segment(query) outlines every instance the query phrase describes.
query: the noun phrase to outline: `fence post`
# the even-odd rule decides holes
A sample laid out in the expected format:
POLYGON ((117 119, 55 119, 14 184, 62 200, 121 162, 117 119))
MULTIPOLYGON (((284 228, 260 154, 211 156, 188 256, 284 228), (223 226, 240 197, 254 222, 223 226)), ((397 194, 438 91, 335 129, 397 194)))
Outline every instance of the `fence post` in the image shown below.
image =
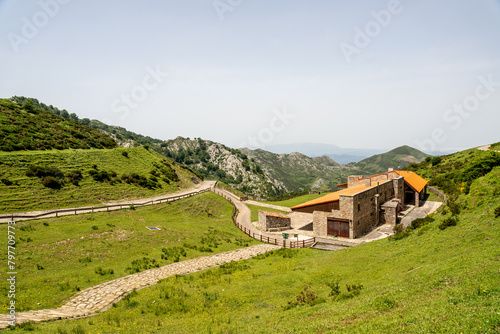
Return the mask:
POLYGON ((58 217, 58 211, 56 211, 56 217, 58 217))

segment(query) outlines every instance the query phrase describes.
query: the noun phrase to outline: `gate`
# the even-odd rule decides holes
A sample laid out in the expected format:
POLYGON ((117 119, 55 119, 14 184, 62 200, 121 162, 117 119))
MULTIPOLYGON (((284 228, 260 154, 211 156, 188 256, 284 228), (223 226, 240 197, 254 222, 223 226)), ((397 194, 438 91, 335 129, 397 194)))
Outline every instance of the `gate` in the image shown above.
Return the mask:
POLYGON ((327 235, 341 237, 349 238, 349 220, 344 219, 332 218, 328 218, 327 221, 327 235))

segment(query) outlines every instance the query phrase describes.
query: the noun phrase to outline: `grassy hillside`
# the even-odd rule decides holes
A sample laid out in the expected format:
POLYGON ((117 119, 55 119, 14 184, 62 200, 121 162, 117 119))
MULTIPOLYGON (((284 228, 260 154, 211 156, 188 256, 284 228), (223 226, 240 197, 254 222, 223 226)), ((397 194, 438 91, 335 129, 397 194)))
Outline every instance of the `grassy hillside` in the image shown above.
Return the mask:
POLYGON ((103 148, 112 148, 117 146, 114 140, 110 137, 96 130, 83 125, 55 115, 47 111, 40 109, 30 101, 23 104, 17 103, 7 99, 0 99, 0 151, 38 150, 55 149, 65 149, 72 148, 76 149, 103 148))
POLYGON ((327 252, 310 249, 278 251, 236 264, 229 269, 216 268, 195 274, 167 279, 152 287, 139 291, 107 311, 92 318, 66 321, 35 326, 39 333, 72 332, 109 332, 132 333, 142 332, 173 333, 432 333, 498 333, 500 329, 500 292, 499 281, 500 255, 498 244, 500 237, 500 196, 496 195, 500 184, 500 166, 471 182, 469 193, 459 195, 464 205, 455 226, 440 228, 451 214, 449 207, 433 215, 433 219, 401 239, 385 239, 334 252, 327 252))
POLYGON ((158 153, 140 147, 93 150, 66 150, 7 152, 0 152, 0 212, 2 213, 92 205, 98 205, 107 201, 127 199, 171 193, 194 185, 191 178, 195 177, 191 172, 168 161, 158 153))
POLYGON ((417 163, 423 161, 428 155, 414 148, 407 146, 401 146, 386 153, 375 155, 356 163, 350 164, 348 165, 362 169, 366 173, 375 174, 385 172, 390 168, 399 169, 406 167, 411 163, 417 163))
MULTIPOLYGON (((88 287, 152 267, 170 264, 178 259, 183 260, 226 251, 257 243, 234 227, 231 219, 232 205, 221 197, 212 193, 206 193, 198 196, 170 203, 138 208, 134 210, 127 209, 116 211, 21 222, 16 223, 16 258, 18 265, 18 277, 16 299, 16 305, 20 310, 41 309, 58 306, 65 299, 88 287), (146 226, 159 227, 161 231, 149 231, 146 226), (174 256, 174 250, 181 250, 178 254, 174 256)), ((6 285, 2 284, 1 291, 0 304, 5 311, 7 301, 6 285)), ((3 234, 7 235, 7 225, 0 225, 3 234)), ((7 239, 3 237, 4 247, 7 239)))

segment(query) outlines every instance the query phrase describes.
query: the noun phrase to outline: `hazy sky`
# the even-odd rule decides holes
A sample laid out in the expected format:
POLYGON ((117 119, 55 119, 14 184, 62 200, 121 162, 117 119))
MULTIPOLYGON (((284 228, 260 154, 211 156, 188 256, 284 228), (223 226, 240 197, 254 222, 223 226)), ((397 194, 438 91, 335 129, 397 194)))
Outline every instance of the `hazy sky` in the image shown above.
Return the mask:
POLYGON ((427 150, 461 149, 500 141, 500 0, 389 0, 335 0, 170 0, 158 1, 0 0, 0 97, 20 95, 38 98, 42 102, 76 113, 80 117, 97 119, 157 138, 196 137, 218 141, 232 147, 257 145, 261 146, 302 142, 326 143, 355 148, 391 148, 405 144, 427 150))

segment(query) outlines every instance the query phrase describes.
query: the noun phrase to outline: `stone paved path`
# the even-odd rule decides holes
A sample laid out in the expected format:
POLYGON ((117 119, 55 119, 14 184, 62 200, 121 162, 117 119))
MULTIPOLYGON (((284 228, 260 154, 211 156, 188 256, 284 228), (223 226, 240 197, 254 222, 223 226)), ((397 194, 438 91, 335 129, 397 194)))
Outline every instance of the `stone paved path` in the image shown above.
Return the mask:
MULTIPOLYGON (((253 257, 282 247, 266 244, 260 244, 249 247, 175 263, 158 268, 148 270, 120 278, 88 288, 80 292, 68 300, 64 305, 58 308, 23 312, 16 313, 16 323, 31 321, 37 322, 55 319, 74 318, 92 315, 104 311, 116 302, 134 290, 138 290, 156 284, 159 280, 178 275, 185 275, 210 268, 233 261, 248 259, 253 257)), ((9 317, 5 314, 0 314, 0 328, 4 328, 8 326, 9 317)))

